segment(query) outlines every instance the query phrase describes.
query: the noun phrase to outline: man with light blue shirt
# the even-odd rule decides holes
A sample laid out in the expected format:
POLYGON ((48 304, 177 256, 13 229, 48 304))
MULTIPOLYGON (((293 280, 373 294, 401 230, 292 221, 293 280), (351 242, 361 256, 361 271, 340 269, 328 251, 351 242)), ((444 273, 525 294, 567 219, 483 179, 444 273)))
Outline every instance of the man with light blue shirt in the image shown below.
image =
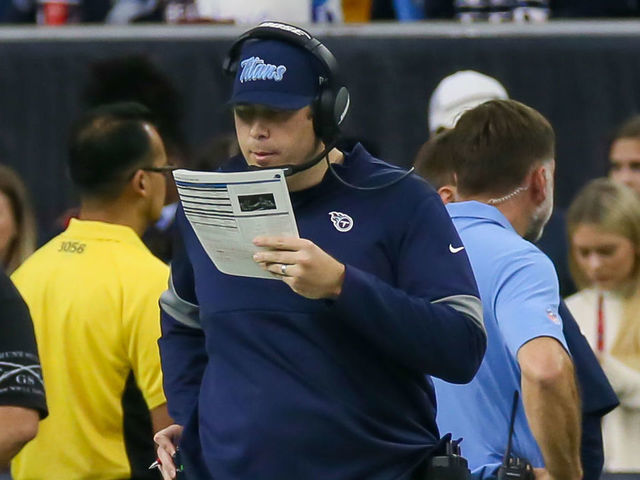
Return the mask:
MULTIPOLYGON (((512 454, 529 460, 536 469, 536 479, 570 480, 582 478, 579 450, 580 440, 580 408, 573 367, 562 331, 562 322, 558 313, 559 295, 557 278, 552 262, 532 242, 540 236, 553 208, 554 134, 548 122, 535 110, 512 100, 498 100, 488 102, 464 114, 451 134, 452 159, 456 164, 458 202, 447 206, 465 247, 479 286, 488 338, 487 352, 478 374, 469 385, 454 385, 435 379, 440 430, 464 437, 463 452, 477 478, 491 478, 502 460, 506 448, 513 392, 518 390, 522 399, 517 411, 514 432, 512 454)), ((454 256, 458 246, 451 245, 450 252, 454 256)))

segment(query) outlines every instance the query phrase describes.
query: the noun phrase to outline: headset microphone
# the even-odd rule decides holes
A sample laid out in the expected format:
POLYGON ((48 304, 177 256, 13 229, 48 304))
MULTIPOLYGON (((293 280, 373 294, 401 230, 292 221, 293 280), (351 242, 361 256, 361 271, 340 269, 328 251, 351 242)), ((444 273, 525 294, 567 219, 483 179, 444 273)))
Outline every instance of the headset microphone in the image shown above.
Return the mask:
POLYGON ((252 165, 249 166, 249 170, 265 170, 274 168, 283 169, 285 177, 287 177, 306 170, 313 167, 322 161, 324 157, 328 157, 329 152, 334 148, 337 143, 337 138, 324 148, 322 152, 315 156, 311 160, 299 165, 295 165, 289 164, 280 166, 268 167, 260 167, 252 165))
POLYGON ((337 139, 330 144, 326 146, 320 154, 312 158, 311 160, 300 165, 286 165, 274 167, 261 167, 250 165, 248 170, 265 170, 275 168, 283 169, 285 177, 287 177, 308 169, 316 165, 325 157, 328 169, 331 173, 340 183, 349 188, 361 191, 371 191, 383 189, 391 186, 401 181, 414 172, 415 168, 412 167, 401 175, 384 184, 371 186, 361 186, 355 185, 343 179, 335 170, 328 156, 329 152, 336 146, 337 139))

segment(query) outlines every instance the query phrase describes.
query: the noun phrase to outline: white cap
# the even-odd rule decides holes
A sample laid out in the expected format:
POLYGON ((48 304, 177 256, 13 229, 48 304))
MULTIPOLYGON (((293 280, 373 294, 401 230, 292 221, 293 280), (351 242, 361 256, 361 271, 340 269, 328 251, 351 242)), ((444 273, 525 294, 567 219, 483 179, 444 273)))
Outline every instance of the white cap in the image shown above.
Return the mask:
POLYGON ((509 99, 508 93, 503 85, 494 78, 472 70, 466 70, 457 72, 444 78, 438 85, 432 94, 429 105, 429 128, 431 135, 440 128, 453 128, 459 118, 465 111, 473 108, 487 101, 495 99, 509 99))

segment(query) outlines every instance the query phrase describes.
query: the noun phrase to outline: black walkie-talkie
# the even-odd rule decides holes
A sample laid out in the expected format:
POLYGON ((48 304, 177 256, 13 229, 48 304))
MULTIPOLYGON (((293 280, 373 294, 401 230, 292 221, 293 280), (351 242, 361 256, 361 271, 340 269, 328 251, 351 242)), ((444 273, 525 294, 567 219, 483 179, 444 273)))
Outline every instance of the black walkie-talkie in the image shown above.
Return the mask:
POLYGON ((425 480, 470 480, 470 473, 467 460, 461 455, 461 451, 459 445, 462 439, 452 440, 449 432, 440 441, 440 447, 444 446, 444 451, 439 452, 431 458, 426 473, 425 480))
POLYGON ((512 439, 514 431, 515 420, 519 396, 519 391, 514 391, 512 408, 508 436, 507 448, 504 455, 503 462, 498 471, 498 480, 515 480, 519 479, 528 480, 535 480, 533 468, 529 461, 523 458, 515 457, 511 456, 512 439))

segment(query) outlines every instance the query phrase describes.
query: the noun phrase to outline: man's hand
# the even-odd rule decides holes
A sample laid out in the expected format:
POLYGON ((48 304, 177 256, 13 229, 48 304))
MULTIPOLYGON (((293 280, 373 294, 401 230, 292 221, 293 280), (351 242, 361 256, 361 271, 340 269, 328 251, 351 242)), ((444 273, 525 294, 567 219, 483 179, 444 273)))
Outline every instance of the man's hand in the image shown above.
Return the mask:
POLYGON ((177 445, 181 437, 183 429, 182 425, 173 424, 157 432, 154 436, 154 442, 158 445, 157 452, 158 459, 160 463, 160 469, 163 479, 164 480, 170 480, 176 478, 176 468, 173 461, 173 457, 176 452, 177 445))
POLYGON ((265 269, 279 276, 296 293, 310 299, 335 298, 339 296, 341 292, 345 273, 345 266, 329 255, 309 240, 291 237, 271 236, 259 236, 252 241, 255 245, 266 249, 255 254, 253 259, 265 269))

